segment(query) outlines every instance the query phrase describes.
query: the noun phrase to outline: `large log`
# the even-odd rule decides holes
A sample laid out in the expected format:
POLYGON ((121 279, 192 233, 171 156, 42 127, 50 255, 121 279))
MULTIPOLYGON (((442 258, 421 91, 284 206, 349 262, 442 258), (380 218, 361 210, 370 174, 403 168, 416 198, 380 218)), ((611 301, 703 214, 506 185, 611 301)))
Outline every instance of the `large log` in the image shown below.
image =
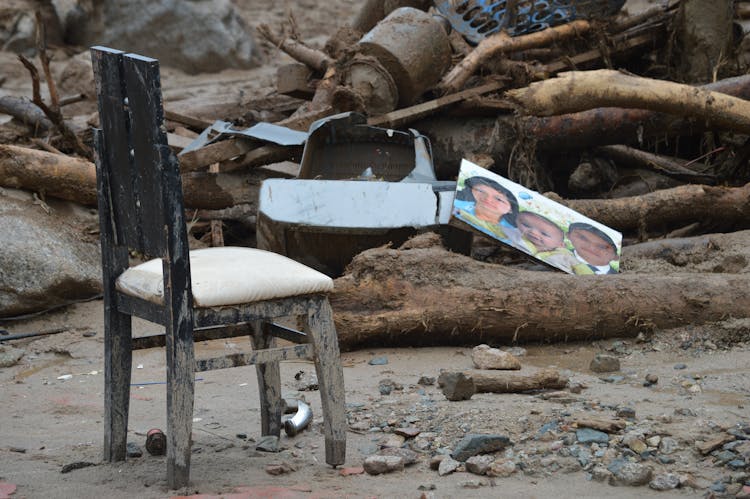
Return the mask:
POLYGON ((508 97, 522 106, 525 111, 538 116, 547 116, 581 111, 602 107, 641 108, 705 120, 720 127, 745 134, 750 134, 750 102, 721 93, 677 83, 628 75, 612 70, 596 70, 592 71, 573 71, 559 74, 557 78, 533 83, 525 88, 511 90, 506 93, 508 97))
POLYGON ((344 276, 336 280, 331 302, 341 347, 351 349, 369 346, 426 345, 476 345, 482 343, 504 344, 537 341, 563 341, 632 336, 655 327, 666 328, 687 324, 699 324, 731 317, 746 317, 750 315, 750 274, 686 274, 663 275, 628 274, 597 276, 576 276, 552 272, 523 271, 476 261, 468 257, 449 252, 437 245, 438 236, 427 235, 409 243, 411 249, 378 248, 366 251, 355 257, 344 276))
POLYGON ((519 393, 533 390, 554 389, 561 389, 566 387, 569 380, 558 371, 552 368, 533 370, 527 368, 519 371, 482 370, 476 369, 463 371, 464 376, 471 378, 474 383, 477 393, 489 392, 494 393, 519 393))
MULTIPOLYGON (((0 186, 42 192, 46 195, 90 206, 96 205, 96 176, 94 164, 80 158, 9 145, 0 145, 0 186)), ((245 203, 257 204, 259 183, 270 174, 260 171, 252 171, 244 173, 229 173, 189 172, 181 175, 186 208, 221 209, 245 203)))
POLYGON ((750 228, 750 183, 736 188, 720 186, 686 185, 657 191, 640 196, 611 199, 560 200, 563 204, 593 219, 621 231, 632 229, 646 229, 656 226, 663 228, 683 226, 697 221, 707 226, 720 228, 724 230, 734 230, 750 228))

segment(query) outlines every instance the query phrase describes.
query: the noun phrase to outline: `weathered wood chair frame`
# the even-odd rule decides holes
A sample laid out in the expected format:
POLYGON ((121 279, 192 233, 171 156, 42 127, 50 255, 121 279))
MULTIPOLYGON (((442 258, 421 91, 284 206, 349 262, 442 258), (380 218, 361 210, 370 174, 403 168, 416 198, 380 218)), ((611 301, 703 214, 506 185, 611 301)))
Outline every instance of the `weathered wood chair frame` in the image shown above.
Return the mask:
POLYGON ((167 145, 158 61, 148 58, 102 47, 93 47, 91 51, 98 97, 101 129, 94 130, 103 269, 105 332, 105 387, 104 458, 108 461, 125 460, 126 452, 132 357, 133 348, 152 346, 160 341, 131 339, 131 315, 165 326, 167 364, 167 483, 170 488, 179 488, 189 483, 195 371, 256 364, 260 394, 262 435, 280 435, 282 407, 279 360, 312 357, 316 367, 323 409, 326 463, 336 466, 345 462, 346 424, 343 375, 330 306, 324 293, 216 308, 194 308, 187 234, 178 161, 167 145), (115 280, 129 267, 128 258, 130 249, 162 260, 164 295, 162 305, 119 292, 115 280), (250 335, 253 346, 252 352, 194 361, 194 329, 196 338, 250 335), (303 332, 279 326, 272 320, 296 315, 304 325, 303 332), (299 344, 277 349, 276 336, 299 344))

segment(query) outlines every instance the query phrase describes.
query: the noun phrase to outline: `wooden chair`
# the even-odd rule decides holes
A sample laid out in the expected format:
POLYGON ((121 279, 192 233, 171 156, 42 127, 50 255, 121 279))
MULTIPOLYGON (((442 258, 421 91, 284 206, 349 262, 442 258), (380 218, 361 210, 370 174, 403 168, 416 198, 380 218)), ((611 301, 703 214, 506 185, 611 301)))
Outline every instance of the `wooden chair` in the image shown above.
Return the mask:
POLYGON ((158 60, 97 46, 91 49, 97 91, 101 129, 94 130, 103 271, 105 330, 105 413, 104 458, 108 461, 125 460, 133 348, 159 344, 159 339, 131 339, 131 315, 165 326, 166 334, 161 336, 167 355, 167 480, 169 488, 179 488, 189 483, 195 371, 256 364, 260 396, 262 435, 280 435, 282 409, 279 360, 312 357, 316 366, 323 411, 326 462, 334 466, 344 463, 346 439, 344 384, 337 338, 326 293, 334 287, 331 278, 283 256, 251 248, 213 248, 189 251, 178 161, 166 143, 158 60), (253 348, 249 353, 199 360, 194 359, 194 339, 243 335, 250 335, 253 348), (278 318, 296 316, 304 325, 302 333, 273 323, 278 318), (135 250, 156 259, 129 269, 129 250, 135 250), (276 347, 276 336, 298 343, 288 347, 276 347))

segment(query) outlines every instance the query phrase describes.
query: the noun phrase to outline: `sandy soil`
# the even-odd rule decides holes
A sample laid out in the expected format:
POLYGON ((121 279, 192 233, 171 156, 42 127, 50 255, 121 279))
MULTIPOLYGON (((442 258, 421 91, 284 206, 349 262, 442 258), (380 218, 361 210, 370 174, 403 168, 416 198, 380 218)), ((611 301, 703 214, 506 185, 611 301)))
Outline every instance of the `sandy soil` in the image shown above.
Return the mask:
MULTIPOLYGON (((295 487, 316 497, 419 497, 419 486, 435 485, 435 497, 472 497, 503 496, 544 497, 564 491, 563 497, 700 496, 706 492, 702 488, 732 473, 700 456, 693 447, 695 441, 712 439, 723 430, 750 419, 747 408, 750 385, 747 324, 743 324, 738 338, 723 334, 738 327, 697 331, 692 328, 658 334, 649 342, 627 341, 528 347, 528 354, 520 359, 525 366, 558 367, 570 376, 572 383, 586 386, 582 393, 555 398, 528 394, 479 394, 464 402, 448 402, 436 385, 418 385, 420 376, 436 377, 441 369, 471 368, 470 348, 386 349, 343 353, 351 430, 348 435, 347 466, 358 466, 390 436, 392 427, 412 426, 433 434, 431 447, 420 455, 420 461, 402 472, 378 476, 359 475, 343 477, 324 463, 318 392, 297 392, 294 374, 315 372, 310 362, 284 362, 282 372, 284 390, 311 403, 316 418, 311 428, 294 438, 283 436, 280 454, 256 452, 253 445, 260 428, 255 370, 251 367, 201 373, 196 386, 192 483, 183 493, 225 494, 247 486, 295 487), (616 407, 634 407, 638 424, 647 424, 655 434, 671 435, 682 444, 675 465, 653 467, 692 476, 701 489, 686 488, 659 493, 644 487, 614 487, 590 479, 582 468, 548 450, 553 442, 537 435, 546 423, 582 415, 612 416, 616 407), (466 433, 500 433, 511 437, 515 459, 525 462, 528 469, 506 478, 489 479, 463 472, 441 477, 427 465, 434 448, 451 447, 466 433), (591 357, 608 349, 620 353, 622 379, 613 381, 587 370, 591 357), (265 466, 276 461, 288 463, 297 470, 278 477, 265 473, 265 466), (387 378, 403 385, 403 389, 381 396, 378 383, 387 378), (385 431, 358 431, 357 421, 384 427, 385 431), (660 381, 654 387, 643 387, 645 374, 657 375, 660 381), (697 382, 700 392, 684 387, 686 375, 697 382), (386 355, 387 365, 368 365, 369 359, 386 355), (674 370, 679 363, 686 364, 686 370, 674 370)), ((69 332, 13 342, 27 353, 16 366, 0 370, 0 385, 4 402, 0 422, 0 479, 18 485, 17 497, 167 497, 164 458, 149 455, 114 464, 101 463, 103 381, 101 301, 84 303, 13 325, 14 333, 65 326, 69 332), (81 460, 96 465, 61 475, 62 466, 81 460)), ((149 428, 165 428, 165 377, 163 349, 149 349, 135 352, 133 378, 132 388, 129 439, 143 448, 149 428)), ((236 351, 249 345, 245 338, 202 343, 197 350, 198 357, 236 351)), ((155 325, 137 320, 135 334, 155 333, 155 325)))

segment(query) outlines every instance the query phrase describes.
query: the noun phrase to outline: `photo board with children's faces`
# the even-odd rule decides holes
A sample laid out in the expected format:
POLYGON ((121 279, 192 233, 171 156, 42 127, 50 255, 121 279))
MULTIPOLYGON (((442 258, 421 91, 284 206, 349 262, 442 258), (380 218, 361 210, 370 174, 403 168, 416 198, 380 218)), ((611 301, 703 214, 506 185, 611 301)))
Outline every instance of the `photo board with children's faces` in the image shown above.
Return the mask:
POLYGON ((545 263, 571 274, 582 275, 618 273, 622 244, 622 234, 595 221, 534 191, 500 176, 468 161, 462 160, 452 212, 453 218, 463 221, 482 233, 524 252, 545 263))

